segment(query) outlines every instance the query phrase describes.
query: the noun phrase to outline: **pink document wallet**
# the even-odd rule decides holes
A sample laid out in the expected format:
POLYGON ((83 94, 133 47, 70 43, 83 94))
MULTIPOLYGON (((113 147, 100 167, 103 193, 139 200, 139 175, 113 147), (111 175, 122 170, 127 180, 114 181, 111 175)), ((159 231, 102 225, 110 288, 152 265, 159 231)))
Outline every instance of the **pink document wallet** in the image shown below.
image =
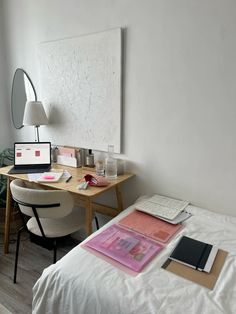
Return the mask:
POLYGON ((165 243, 183 226, 180 224, 174 225, 157 218, 145 213, 135 210, 126 216, 118 222, 120 225, 132 230, 136 231, 157 241, 164 243, 165 243))
POLYGON ((125 266, 139 273, 149 261, 162 249, 162 245, 155 242, 150 239, 145 237, 142 235, 132 231, 128 230, 117 225, 115 223, 84 244, 85 247, 91 248, 111 258, 125 266))

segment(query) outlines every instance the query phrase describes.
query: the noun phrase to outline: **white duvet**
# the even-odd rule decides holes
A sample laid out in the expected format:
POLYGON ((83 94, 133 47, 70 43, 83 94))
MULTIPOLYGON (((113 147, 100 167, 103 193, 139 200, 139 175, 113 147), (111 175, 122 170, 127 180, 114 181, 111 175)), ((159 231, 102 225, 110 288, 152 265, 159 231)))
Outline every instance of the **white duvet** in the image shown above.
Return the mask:
MULTIPOLYGON (((189 205, 188 210, 193 213, 192 217, 184 223, 184 227, 146 267, 136 276, 132 276, 82 248, 77 246, 58 262, 44 270, 43 274, 36 283, 33 289, 33 314, 71 314, 75 313, 86 314, 155 314, 159 313, 166 314, 170 313, 199 314, 236 313, 236 217, 232 217, 218 214, 189 205), (180 277, 161 268, 161 267, 182 234, 216 245, 220 248, 229 252, 226 261, 214 288, 212 291, 180 277)), ((134 209, 134 204, 108 223, 113 223, 134 209)), ((98 232, 107 226, 102 227, 98 232)))

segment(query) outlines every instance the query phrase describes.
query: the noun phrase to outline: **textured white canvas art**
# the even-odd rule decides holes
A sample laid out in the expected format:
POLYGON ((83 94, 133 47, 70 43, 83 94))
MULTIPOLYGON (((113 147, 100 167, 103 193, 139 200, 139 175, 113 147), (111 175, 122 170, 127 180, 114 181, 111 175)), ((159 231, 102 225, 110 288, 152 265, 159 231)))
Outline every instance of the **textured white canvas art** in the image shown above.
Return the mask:
POLYGON ((93 34, 73 38, 50 42, 39 44, 40 77, 41 97, 49 118, 49 125, 40 131, 47 135, 48 139, 54 144, 61 145, 67 145, 91 149, 106 151, 108 144, 113 144, 115 148, 115 152, 120 152, 121 144, 121 29, 119 28, 93 34))

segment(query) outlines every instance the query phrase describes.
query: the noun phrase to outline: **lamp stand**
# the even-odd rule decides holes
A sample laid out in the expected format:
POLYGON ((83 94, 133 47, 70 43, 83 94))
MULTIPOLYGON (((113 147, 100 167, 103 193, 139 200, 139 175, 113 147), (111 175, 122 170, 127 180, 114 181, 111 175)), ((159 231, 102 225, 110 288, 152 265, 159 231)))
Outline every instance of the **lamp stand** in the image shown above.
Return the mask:
POLYGON ((35 142, 39 142, 39 129, 38 131, 39 125, 36 125, 35 128, 35 142))

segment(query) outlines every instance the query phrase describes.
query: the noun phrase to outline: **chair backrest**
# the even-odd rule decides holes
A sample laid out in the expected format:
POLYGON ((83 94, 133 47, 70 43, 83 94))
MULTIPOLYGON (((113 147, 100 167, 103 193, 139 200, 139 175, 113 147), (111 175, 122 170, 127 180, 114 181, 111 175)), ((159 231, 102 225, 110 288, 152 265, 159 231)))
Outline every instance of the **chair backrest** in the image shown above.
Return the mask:
POLYGON ((20 210, 25 214, 29 216, 34 216, 31 205, 48 205, 54 204, 58 203, 58 206, 52 207, 39 208, 36 206, 35 207, 37 211, 39 218, 60 218, 66 216, 71 213, 74 203, 73 198, 69 192, 61 190, 46 190, 40 189, 37 185, 28 183, 24 181, 19 179, 15 179, 10 183, 10 187, 12 195, 14 200, 28 204, 30 206, 24 206, 19 204, 20 210))

